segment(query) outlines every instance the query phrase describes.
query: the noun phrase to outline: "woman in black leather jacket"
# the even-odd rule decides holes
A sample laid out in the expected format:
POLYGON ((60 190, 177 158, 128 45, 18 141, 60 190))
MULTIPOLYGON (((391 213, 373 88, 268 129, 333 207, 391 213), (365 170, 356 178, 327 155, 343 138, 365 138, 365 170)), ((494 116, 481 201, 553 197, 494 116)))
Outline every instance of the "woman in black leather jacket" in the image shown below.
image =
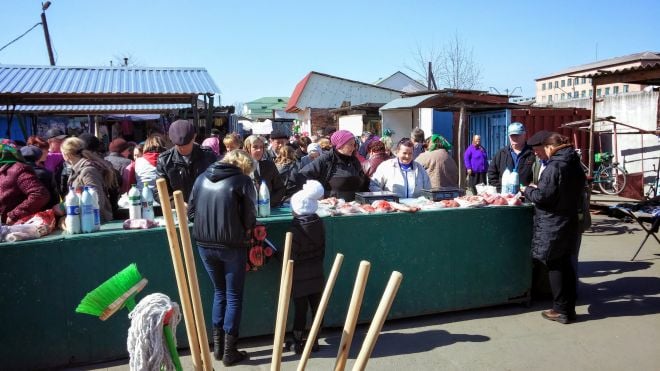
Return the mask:
POLYGON ((251 232, 256 222, 256 190, 249 175, 253 170, 253 160, 247 153, 241 150, 232 150, 221 161, 213 164, 196 179, 190 196, 188 214, 190 219, 194 220, 193 233, 201 258, 214 286, 214 296, 212 313, 214 348, 214 355, 217 360, 222 360, 226 367, 242 360, 247 356, 246 352, 238 351, 236 346, 241 316, 247 257, 247 250, 251 232))

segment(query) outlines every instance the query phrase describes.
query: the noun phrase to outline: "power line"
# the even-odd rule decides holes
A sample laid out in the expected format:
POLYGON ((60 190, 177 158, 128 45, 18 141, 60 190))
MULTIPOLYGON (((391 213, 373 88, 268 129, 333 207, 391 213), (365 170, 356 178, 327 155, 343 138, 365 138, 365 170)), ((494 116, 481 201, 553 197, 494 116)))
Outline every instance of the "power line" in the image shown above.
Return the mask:
POLYGON ((37 23, 29 29, 19 36, 5 45, 0 48, 0 51, 4 50, 6 47, 17 41, 38 26, 42 24, 41 23, 40 21, 39 23, 37 23))

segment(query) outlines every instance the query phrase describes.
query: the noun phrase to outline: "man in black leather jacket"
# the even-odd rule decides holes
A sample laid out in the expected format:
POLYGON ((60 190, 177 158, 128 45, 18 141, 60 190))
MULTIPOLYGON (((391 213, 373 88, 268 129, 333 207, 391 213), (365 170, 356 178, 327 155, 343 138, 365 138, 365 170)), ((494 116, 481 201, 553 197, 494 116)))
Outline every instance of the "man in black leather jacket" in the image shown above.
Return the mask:
MULTIPOLYGON (((194 142, 195 136, 195 128, 188 120, 176 120, 169 128, 169 138, 174 143, 174 147, 160 154, 157 161, 157 170, 158 176, 166 179, 168 190, 171 196, 175 190, 181 190, 184 196, 184 200, 188 201, 193 185, 197 177, 205 171, 212 163, 216 162, 217 158, 212 150, 208 148, 200 146, 194 142)), ((156 189, 154 190, 154 196, 156 200, 160 200, 156 189)))
POLYGON ((519 184, 526 186, 532 182, 533 174, 533 167, 535 160, 535 156, 531 147, 526 144, 526 131, 524 125, 518 122, 513 122, 508 126, 507 131, 510 145, 499 150, 491 161, 487 173, 489 184, 496 187, 497 192, 501 192, 502 182, 502 176, 506 169, 512 170, 515 168, 519 176, 519 184))

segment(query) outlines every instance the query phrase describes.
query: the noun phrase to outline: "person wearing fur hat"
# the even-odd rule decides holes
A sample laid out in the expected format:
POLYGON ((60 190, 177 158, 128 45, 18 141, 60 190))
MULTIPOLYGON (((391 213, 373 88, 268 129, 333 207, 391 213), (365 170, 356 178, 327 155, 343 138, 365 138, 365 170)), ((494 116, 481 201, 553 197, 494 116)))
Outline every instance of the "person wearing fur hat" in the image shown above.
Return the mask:
MULTIPOLYGON (((324 194, 323 186, 318 181, 308 180, 303 186, 302 190, 295 193, 290 200, 293 213, 293 219, 289 231, 293 234, 290 258, 294 260, 293 279, 291 294, 294 305, 294 320, 292 334, 286 345, 297 354, 301 354, 304 347, 303 335, 306 326, 307 312, 311 309, 312 318, 315 317, 324 287, 325 281, 323 270, 323 264, 325 252, 325 230, 323 221, 316 213, 318 206, 318 200, 322 198, 324 194)), ((318 350, 318 342, 313 345, 313 351, 318 350)))
POLYGON ((341 198, 347 201, 353 201, 355 197, 355 192, 368 191, 369 183, 369 179, 364 172, 360 162, 355 155, 356 149, 356 140, 352 133, 346 130, 340 130, 333 133, 331 137, 332 148, 329 152, 324 153, 312 162, 301 169, 302 176, 306 179, 311 179, 319 181, 322 185, 325 191, 325 197, 334 197, 341 198))

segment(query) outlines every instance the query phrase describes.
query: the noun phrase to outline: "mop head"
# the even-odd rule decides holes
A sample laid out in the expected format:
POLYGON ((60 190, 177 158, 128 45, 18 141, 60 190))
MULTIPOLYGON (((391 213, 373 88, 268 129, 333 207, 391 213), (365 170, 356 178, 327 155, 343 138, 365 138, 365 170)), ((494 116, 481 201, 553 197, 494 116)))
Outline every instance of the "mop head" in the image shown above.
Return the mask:
POLYGON ((127 346, 130 358, 129 364, 130 370, 175 370, 175 366, 169 354, 163 331, 165 318, 168 311, 173 311, 169 321, 176 342, 176 327, 181 319, 179 305, 171 301, 169 297, 160 293, 154 293, 143 298, 129 314, 131 325, 128 332, 127 346))

